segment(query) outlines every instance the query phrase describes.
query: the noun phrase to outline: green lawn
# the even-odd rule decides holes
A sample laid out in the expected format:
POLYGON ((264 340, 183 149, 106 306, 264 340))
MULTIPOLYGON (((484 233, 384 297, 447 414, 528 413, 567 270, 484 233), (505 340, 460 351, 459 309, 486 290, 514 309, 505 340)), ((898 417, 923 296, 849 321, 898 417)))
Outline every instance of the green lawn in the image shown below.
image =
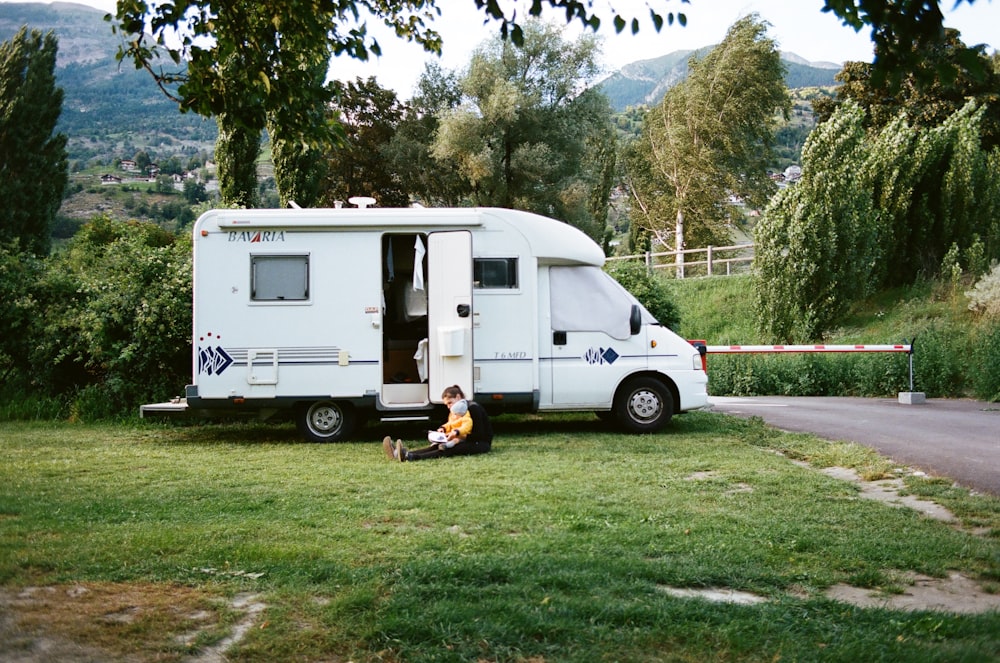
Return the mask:
MULTIPOLYGON (((869 477, 893 470, 889 462, 857 446, 834 444, 711 413, 679 416, 663 435, 628 437, 607 430, 591 415, 497 418, 495 451, 489 455, 403 464, 387 462, 377 440, 325 445, 302 443, 292 427, 220 426, 182 427, 0 423, 0 587, 9 597, 46 587, 69 599, 24 609, 15 638, 0 638, 0 658, 16 655, 32 632, 42 630, 101 649, 110 660, 130 654, 141 660, 178 660, 227 636, 243 614, 221 601, 248 592, 265 606, 241 641, 225 654, 229 661, 876 661, 985 661, 1000 652, 1000 614, 971 615, 862 609, 824 599, 823 590, 838 581, 899 592, 906 571, 941 577, 954 569, 997 588, 1000 577, 1000 502, 930 481, 910 480, 914 492, 933 493, 981 535, 859 497, 855 486, 790 461, 854 466, 869 477), (757 593, 767 602, 746 606, 672 597, 666 588, 720 587, 757 593)), ((390 433, 416 438, 417 430, 390 429, 390 433)))

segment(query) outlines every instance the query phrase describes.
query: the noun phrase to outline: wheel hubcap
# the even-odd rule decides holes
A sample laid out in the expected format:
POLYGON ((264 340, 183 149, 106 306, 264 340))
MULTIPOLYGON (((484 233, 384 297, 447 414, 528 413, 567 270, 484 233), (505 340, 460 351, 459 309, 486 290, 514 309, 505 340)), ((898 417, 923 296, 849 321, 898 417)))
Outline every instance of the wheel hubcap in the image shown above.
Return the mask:
POLYGON ((655 419, 658 415, 661 409, 661 404, 659 399, 655 393, 647 390, 642 390, 633 393, 630 399, 630 405, 629 409, 637 420, 648 421, 655 419))
POLYGON ((340 426, 340 419, 339 412, 334 408, 330 406, 321 406, 314 409, 310 418, 313 427, 317 432, 327 433, 334 431, 340 426))

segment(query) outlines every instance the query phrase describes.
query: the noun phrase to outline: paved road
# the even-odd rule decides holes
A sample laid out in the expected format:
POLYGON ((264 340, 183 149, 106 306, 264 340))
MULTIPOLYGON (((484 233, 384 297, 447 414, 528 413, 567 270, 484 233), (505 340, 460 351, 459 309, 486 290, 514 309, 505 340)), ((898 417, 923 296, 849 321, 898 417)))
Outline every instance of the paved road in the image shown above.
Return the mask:
POLYGON ((872 448, 902 464, 919 469, 932 475, 949 477, 965 487, 1000 496, 1000 405, 968 400, 933 399, 919 405, 904 405, 893 399, 877 399, 834 397, 713 397, 709 399, 715 411, 746 417, 757 416, 781 430, 812 433, 826 439, 855 442, 872 448))

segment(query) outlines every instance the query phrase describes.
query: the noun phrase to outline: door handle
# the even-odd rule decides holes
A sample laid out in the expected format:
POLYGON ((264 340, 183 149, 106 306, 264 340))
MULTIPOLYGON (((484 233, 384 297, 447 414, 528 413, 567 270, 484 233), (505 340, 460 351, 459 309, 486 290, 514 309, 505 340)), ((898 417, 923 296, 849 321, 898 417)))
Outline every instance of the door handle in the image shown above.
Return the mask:
POLYGON ((470 316, 471 312, 471 306, 468 304, 457 304, 456 310, 458 317, 462 318, 466 318, 470 316))

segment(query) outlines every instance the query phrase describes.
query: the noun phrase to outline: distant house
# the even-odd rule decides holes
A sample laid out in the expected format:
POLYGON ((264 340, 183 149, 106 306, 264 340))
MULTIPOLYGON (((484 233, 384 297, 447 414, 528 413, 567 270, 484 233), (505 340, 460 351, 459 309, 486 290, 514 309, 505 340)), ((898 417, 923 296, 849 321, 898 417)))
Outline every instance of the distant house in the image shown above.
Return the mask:
POLYGON ((120 163, 120 168, 125 171, 132 172, 137 171, 137 166, 135 160, 129 160, 123 159, 120 163))
POLYGON ((159 166, 156 164, 150 164, 147 168, 148 173, 151 178, 155 178, 159 174, 160 170, 159 166))
POLYGON ((121 184, 123 179, 119 176, 111 174, 103 174, 101 177, 101 184, 121 184))

